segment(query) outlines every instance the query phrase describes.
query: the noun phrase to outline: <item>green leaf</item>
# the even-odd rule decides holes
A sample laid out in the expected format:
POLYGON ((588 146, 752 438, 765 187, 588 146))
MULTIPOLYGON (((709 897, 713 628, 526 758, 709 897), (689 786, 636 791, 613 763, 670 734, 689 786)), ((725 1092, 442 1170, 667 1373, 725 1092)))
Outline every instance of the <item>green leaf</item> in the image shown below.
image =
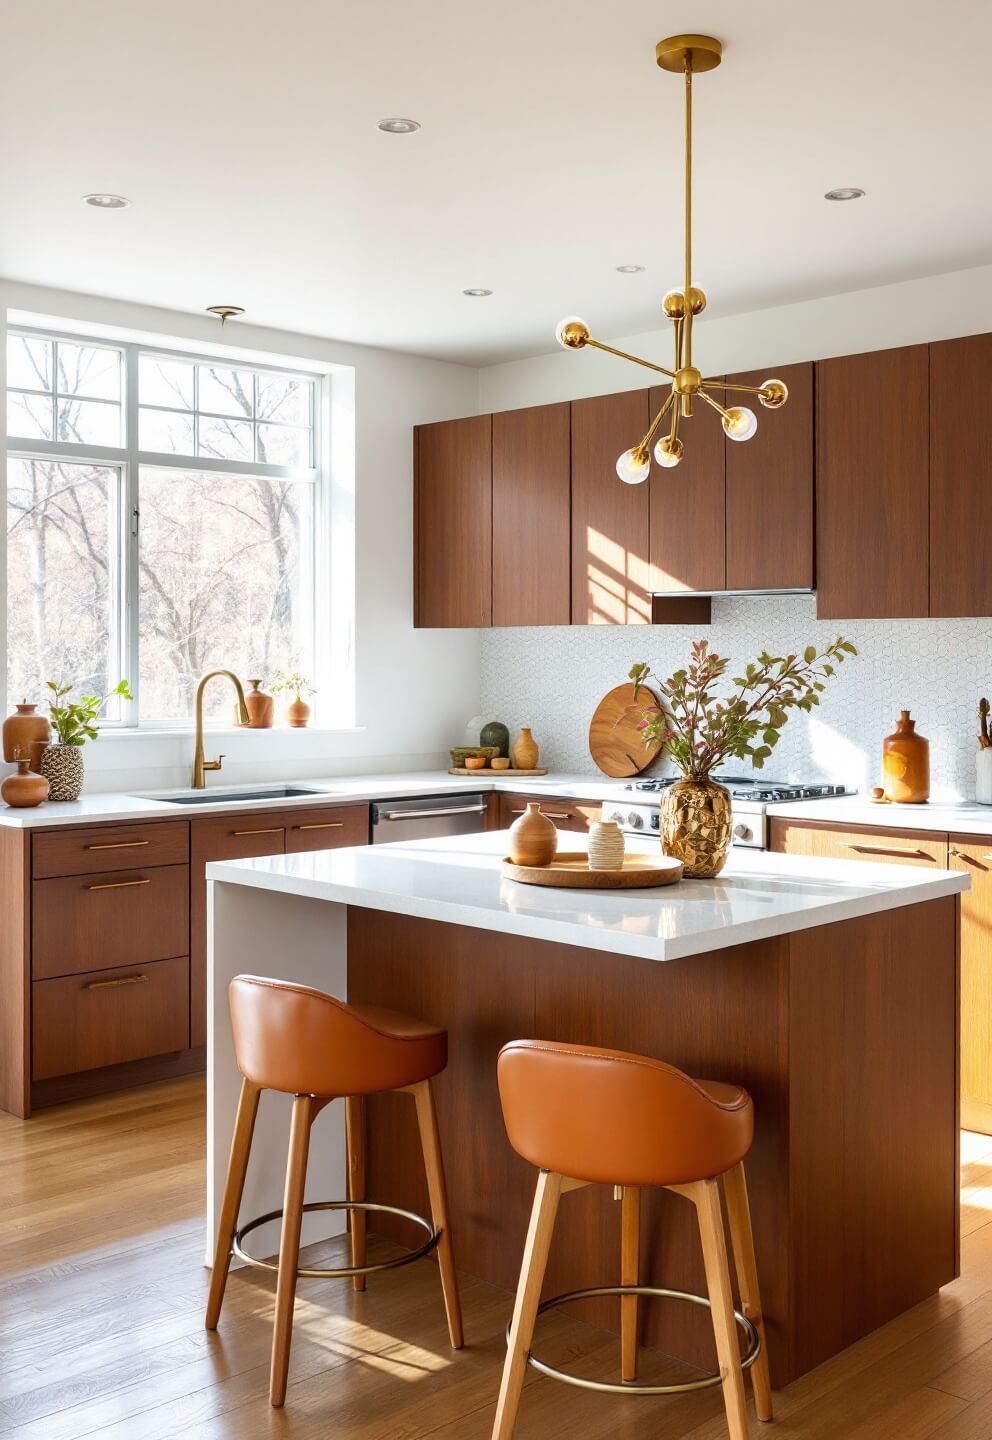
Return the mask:
POLYGON ((815 646, 809 644, 804 651, 804 659, 807 664, 813 663, 817 656, 817 650, 815 646))

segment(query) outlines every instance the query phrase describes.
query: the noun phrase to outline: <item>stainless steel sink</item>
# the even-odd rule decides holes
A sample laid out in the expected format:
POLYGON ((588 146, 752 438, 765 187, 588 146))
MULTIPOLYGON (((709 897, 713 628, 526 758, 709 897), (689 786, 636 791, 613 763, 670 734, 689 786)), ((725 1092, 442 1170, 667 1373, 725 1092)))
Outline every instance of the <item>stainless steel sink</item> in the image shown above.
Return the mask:
POLYGON ((215 790, 192 791, 180 794, 138 797, 153 799, 166 803, 181 805, 192 805, 225 802, 239 803, 256 800, 287 799, 325 795, 328 791, 288 786, 278 786, 249 791, 241 790, 215 790))

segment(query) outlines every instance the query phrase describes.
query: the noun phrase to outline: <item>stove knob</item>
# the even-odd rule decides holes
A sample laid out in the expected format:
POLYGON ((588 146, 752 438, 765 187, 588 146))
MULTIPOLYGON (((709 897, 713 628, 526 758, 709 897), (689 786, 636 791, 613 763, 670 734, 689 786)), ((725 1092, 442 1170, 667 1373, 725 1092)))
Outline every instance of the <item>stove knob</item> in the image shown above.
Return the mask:
POLYGON ((746 842, 753 839, 753 831, 749 826, 743 823, 738 823, 733 830, 733 837, 742 842, 746 842))
POLYGON ((643 817, 638 813, 632 810, 627 817, 627 822, 632 829, 639 829, 643 827, 643 817))
POLYGON ((650 828, 656 831, 660 830, 660 816, 658 812, 652 812, 650 816, 650 828))

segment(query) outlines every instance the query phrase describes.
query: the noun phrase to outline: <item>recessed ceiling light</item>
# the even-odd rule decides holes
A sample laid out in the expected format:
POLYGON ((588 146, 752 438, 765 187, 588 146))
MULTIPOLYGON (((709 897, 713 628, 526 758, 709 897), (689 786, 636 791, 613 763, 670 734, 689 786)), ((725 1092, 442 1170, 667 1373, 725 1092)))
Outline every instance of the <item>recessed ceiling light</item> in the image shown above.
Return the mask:
POLYGON ((856 187, 839 187, 826 192, 824 198, 830 201, 846 201, 853 200, 864 197, 865 193, 863 189, 856 187))
POLYGON ((206 313, 209 313, 220 318, 222 326, 230 318, 234 318, 242 315, 246 312, 243 307, 230 305, 215 305, 206 307, 206 313))
POLYGON ((421 124, 413 119, 398 117, 388 117, 377 122, 377 129, 389 134, 409 134, 420 130, 421 124))
POLYGON ((646 266, 638 264, 625 264, 616 266, 617 273, 626 274, 632 274, 644 272, 646 266))
POLYGON ((110 193, 90 193, 81 197, 84 203, 94 208, 109 210, 115 210, 127 208, 131 203, 127 197, 110 193))
POLYGON ((478 287, 463 289, 462 293, 467 296, 476 298, 483 297, 487 297, 492 295, 493 291, 490 289, 478 287))

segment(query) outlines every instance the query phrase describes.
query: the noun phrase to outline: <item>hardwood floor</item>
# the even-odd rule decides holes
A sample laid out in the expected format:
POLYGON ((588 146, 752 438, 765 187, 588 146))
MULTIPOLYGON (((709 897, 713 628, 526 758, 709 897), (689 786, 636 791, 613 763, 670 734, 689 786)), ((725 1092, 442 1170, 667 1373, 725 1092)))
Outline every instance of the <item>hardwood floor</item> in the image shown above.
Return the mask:
MULTIPOLYGON (((429 1260, 373 1278, 363 1294, 346 1282, 300 1281, 286 1410, 272 1411, 267 1396, 274 1288, 268 1276, 242 1270, 232 1275, 219 1332, 202 1328, 208 1274, 202 1265, 203 1081, 192 1077, 39 1113, 28 1123, 0 1115, 0 1435, 15 1440, 249 1440, 276 1435, 292 1440, 489 1440, 511 1303, 509 1295, 468 1278, 461 1283, 467 1348, 450 1351, 437 1269, 429 1260)), ((749 1401, 751 1434, 800 1440, 984 1440, 992 1436, 992 1136, 962 1136, 962 1276, 936 1296, 775 1395, 776 1428, 760 1427, 749 1401)), ((523 1440, 723 1440, 725 1429, 719 1391, 678 1400, 616 1399, 557 1385, 528 1370, 516 1433, 523 1440)), ((552 1363, 615 1379, 620 1360, 618 1339, 573 1319, 551 1314, 539 1323, 539 1351, 552 1363)), ((641 1379, 685 1373, 675 1362, 641 1352, 641 1379)), ((344 1249, 336 1242, 307 1251, 315 1261, 344 1249)), ((389 1248, 372 1241, 372 1255, 389 1248)))

